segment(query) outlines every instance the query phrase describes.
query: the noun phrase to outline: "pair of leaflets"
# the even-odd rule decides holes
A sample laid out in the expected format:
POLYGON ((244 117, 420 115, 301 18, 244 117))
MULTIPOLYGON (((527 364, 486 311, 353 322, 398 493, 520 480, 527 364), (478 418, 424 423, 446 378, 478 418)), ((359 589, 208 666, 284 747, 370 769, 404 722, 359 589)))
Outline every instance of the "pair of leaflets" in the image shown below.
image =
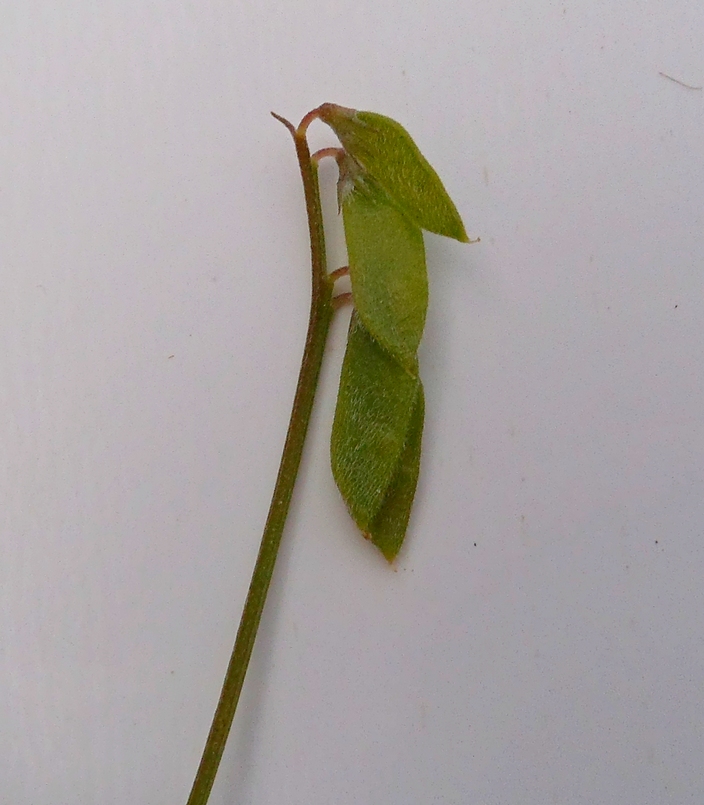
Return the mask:
POLYGON ((389 561, 393 560, 401 547, 409 519, 418 476, 424 413, 423 389, 419 377, 409 374, 371 335, 355 310, 351 319, 347 347, 343 364, 331 442, 331 454, 333 475, 352 517, 364 535, 373 541, 389 561))
POLYGON ((438 177, 403 127, 385 116, 324 103, 317 115, 333 129, 343 146, 338 193, 343 218, 354 307, 343 364, 331 443, 332 470, 351 515, 360 529, 391 562, 400 550, 407 528, 419 472, 424 413, 423 389, 418 370, 417 350, 422 337, 428 301, 428 286, 422 228, 466 242, 467 236, 459 215, 438 177))

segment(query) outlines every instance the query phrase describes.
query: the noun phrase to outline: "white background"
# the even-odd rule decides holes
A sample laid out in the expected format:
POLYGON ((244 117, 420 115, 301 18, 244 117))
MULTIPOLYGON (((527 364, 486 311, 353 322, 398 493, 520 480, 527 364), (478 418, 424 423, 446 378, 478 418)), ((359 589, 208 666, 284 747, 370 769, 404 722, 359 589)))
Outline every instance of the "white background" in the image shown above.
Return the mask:
MULTIPOLYGON (((336 320, 280 560, 235 726, 212 798, 213 805, 431 803, 498 805, 700 803, 704 795, 704 391, 703 332, 704 92, 670 82, 660 71, 698 87, 704 82, 704 6, 700 0, 537 0, 265 2, 161 0, 4 0, 0 30, 0 803, 18 805, 184 804, 212 716, 267 510, 289 413, 307 320, 309 277, 306 219, 292 141, 270 109, 294 119, 325 101, 381 112, 402 121, 439 172, 478 246, 427 237, 432 302, 421 357, 427 397, 424 462, 407 544, 393 569, 356 534, 330 477, 328 441, 348 311, 336 320)), ((329 215, 331 268, 344 261, 336 219, 329 215)), ((314 148, 336 142, 319 122, 310 131, 314 148)), ((322 170, 330 213, 335 170, 322 170)))

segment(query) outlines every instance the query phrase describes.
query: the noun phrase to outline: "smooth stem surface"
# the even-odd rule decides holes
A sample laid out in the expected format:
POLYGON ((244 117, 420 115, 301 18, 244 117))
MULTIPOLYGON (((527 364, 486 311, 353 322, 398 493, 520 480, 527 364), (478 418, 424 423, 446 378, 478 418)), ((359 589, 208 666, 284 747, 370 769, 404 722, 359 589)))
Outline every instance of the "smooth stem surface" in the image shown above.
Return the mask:
POLYGON ((305 137, 305 125, 296 130, 288 121, 275 115, 293 135, 303 183, 310 231, 312 266, 312 295, 310 316, 304 352, 285 444, 268 516, 235 643, 208 738, 187 805, 206 805, 228 737, 248 666, 270 583, 301 459, 332 314, 332 281, 327 277, 322 215, 316 168, 312 160, 305 137))

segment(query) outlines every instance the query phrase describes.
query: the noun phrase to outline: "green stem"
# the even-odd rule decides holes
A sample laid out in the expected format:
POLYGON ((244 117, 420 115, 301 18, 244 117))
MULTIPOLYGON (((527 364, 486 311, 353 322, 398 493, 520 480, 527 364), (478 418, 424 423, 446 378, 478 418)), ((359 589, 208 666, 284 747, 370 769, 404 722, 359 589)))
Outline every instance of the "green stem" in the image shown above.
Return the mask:
POLYGON ((312 267, 312 292, 310 316, 303 357, 289 426, 270 508, 235 643, 210 731, 187 805, 206 805, 228 737, 248 666, 270 583, 298 471, 313 404, 333 309, 331 302, 333 284, 327 275, 322 215, 316 167, 312 161, 305 136, 305 119, 297 130, 286 120, 275 115, 293 135, 303 183, 310 231, 312 267))

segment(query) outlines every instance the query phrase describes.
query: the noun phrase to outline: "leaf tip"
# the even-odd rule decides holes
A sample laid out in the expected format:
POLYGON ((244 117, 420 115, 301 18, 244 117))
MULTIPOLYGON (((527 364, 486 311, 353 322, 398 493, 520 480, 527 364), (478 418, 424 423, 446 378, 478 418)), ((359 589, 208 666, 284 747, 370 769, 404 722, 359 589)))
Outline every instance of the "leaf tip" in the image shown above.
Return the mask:
POLYGON ((396 558, 398 554, 398 551, 393 551, 395 552, 381 550, 382 554, 388 563, 389 565, 393 566, 396 558))
POLYGON ((387 543, 381 544, 376 540, 371 532, 366 530, 360 530, 365 540, 372 542, 389 564, 392 566, 399 552, 401 546, 399 545, 389 546, 387 543))
POLYGON ((458 234, 456 238, 459 242, 464 243, 471 243, 471 241, 462 222, 460 220, 460 226, 458 229, 458 234))

